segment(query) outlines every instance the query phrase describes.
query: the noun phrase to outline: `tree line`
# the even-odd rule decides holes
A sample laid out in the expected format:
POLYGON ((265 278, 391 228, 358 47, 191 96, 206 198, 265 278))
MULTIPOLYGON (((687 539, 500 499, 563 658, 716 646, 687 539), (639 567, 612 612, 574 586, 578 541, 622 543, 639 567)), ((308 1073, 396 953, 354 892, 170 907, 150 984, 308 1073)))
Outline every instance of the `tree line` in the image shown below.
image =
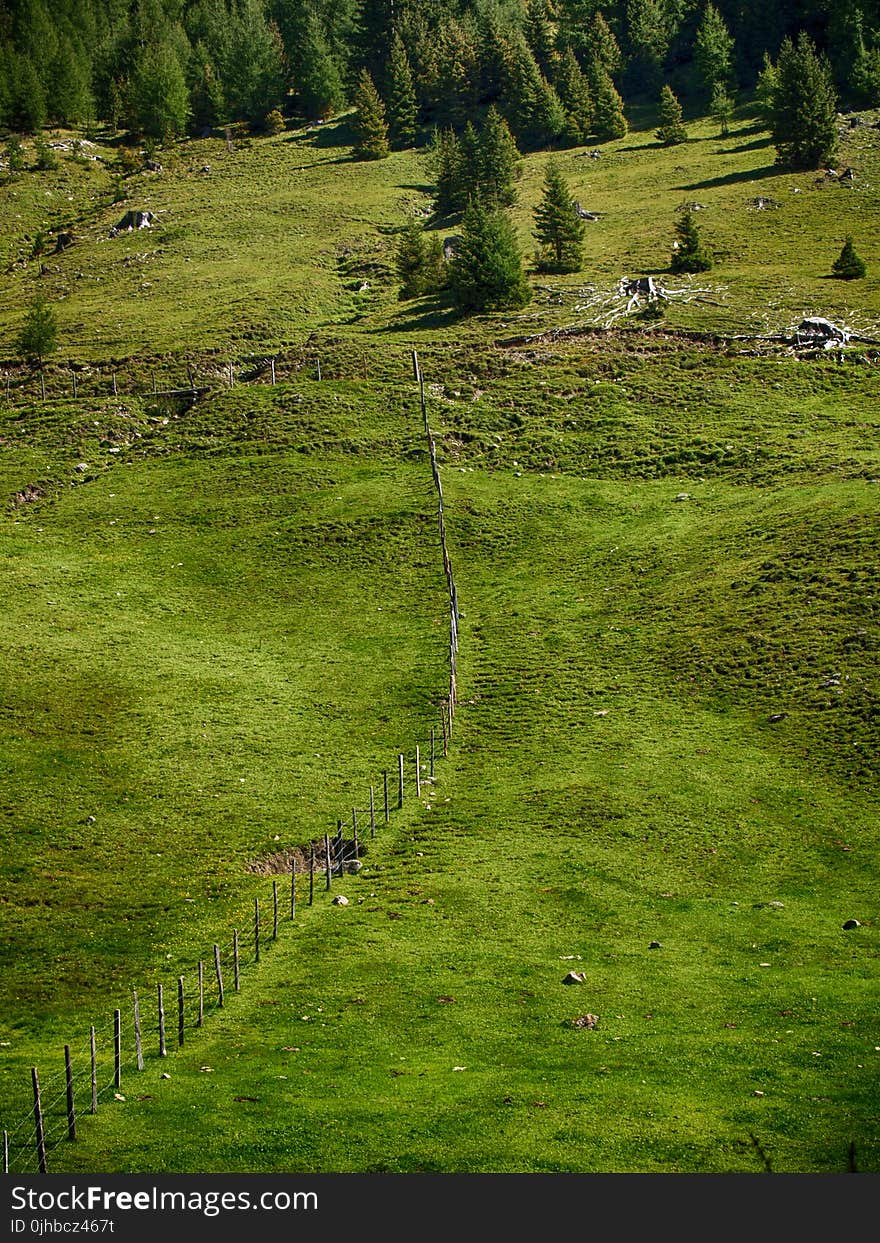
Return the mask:
POLYGON ((673 83, 677 97, 726 114, 741 90, 751 91, 788 42, 809 37, 840 99, 851 107, 880 105, 880 0, 775 0, 772 5, 753 0, 393 0, 7 0, 0 11, 0 125, 22 132, 37 132, 46 125, 108 124, 159 140, 239 121, 264 128, 277 110, 319 121, 352 105, 367 73, 390 118, 391 145, 410 146, 421 127, 447 128, 459 133, 493 103, 504 115, 521 150, 621 136, 625 128, 622 104, 673 83))

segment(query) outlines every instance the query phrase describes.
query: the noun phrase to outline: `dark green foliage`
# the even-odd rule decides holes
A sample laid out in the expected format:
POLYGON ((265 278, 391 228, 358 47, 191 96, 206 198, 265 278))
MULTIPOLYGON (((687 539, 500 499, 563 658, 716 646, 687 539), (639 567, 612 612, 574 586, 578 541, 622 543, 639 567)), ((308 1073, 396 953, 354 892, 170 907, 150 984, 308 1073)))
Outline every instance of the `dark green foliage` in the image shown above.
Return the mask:
POLYGON ((676 145, 687 141, 687 132, 682 120, 682 111, 680 103, 668 84, 664 84, 660 94, 659 109, 660 124, 654 135, 666 146, 676 145))
POLYGON ((460 138, 451 130, 435 131, 429 161, 436 185, 435 203, 438 213, 442 215, 463 210, 470 198, 479 198, 485 206, 511 206, 516 198, 515 182, 520 172, 521 157, 506 121, 494 107, 489 109, 482 129, 478 132, 469 121, 460 138))
POLYGON ((565 112, 566 120, 566 128, 564 134, 569 145, 577 145, 586 142, 592 130, 593 104, 587 79, 582 71, 572 50, 568 47, 561 56, 557 69, 554 85, 565 112))
POLYGON ((778 74, 769 54, 764 51, 762 67, 757 79, 755 92, 761 118, 768 129, 772 127, 773 119, 774 97, 778 87, 778 74))
POLYGON ((15 344, 16 353, 33 365, 41 364, 44 359, 57 348, 57 322, 53 311, 44 298, 38 296, 31 304, 15 344))
POLYGON ((58 159, 55 152, 49 145, 43 133, 39 131, 34 138, 35 168, 40 171, 51 171, 58 168, 58 159))
POLYGON ((680 17, 680 11, 677 6, 667 4, 662 0, 626 0, 625 9, 627 40, 629 51, 628 77, 634 90, 658 89, 672 38, 676 31, 680 17))
POLYGON ((535 233, 538 244, 536 259, 539 270, 558 273, 574 272, 582 269, 585 222, 579 217, 573 197, 556 160, 551 160, 546 167, 543 198, 534 212, 536 226, 535 233))
POLYGON ((267 113, 281 104, 284 92, 283 45, 278 28, 266 18, 261 0, 238 0, 231 16, 226 43, 227 55, 223 73, 223 86, 231 119, 244 120, 256 127, 262 127, 267 113))
POLYGON ((226 110, 225 98, 221 82, 204 44, 199 43, 195 49, 193 79, 190 97, 191 120, 196 132, 219 125, 225 116, 226 110))
POLYGON ((696 273, 709 270, 713 263, 711 255, 702 245, 694 214, 691 210, 685 210, 675 226, 676 239, 670 265, 671 271, 677 273, 696 273))
POLYGON ((359 159, 375 159, 386 158, 390 153, 385 108, 369 73, 365 69, 361 71, 353 101, 355 109, 353 126, 356 137, 354 152, 359 159))
POLYGON ((504 93, 504 107, 513 133, 519 145, 525 149, 535 149, 551 145, 563 132, 566 122, 565 111, 556 92, 543 75, 525 39, 520 35, 512 41, 504 93))
POLYGON ((340 110, 345 104, 345 92, 341 73, 317 14, 313 12, 309 14, 302 37, 297 45, 297 66, 294 78, 294 84, 302 109, 309 118, 325 118, 340 110))
POLYGON ((850 79, 851 88, 855 101, 864 108, 880 107, 880 46, 872 47, 862 46, 855 60, 850 79))
POLYGON ((399 237, 395 252, 395 269, 401 281, 400 299, 409 299, 438 292, 446 284, 446 265, 443 254, 442 240, 436 233, 427 236, 418 222, 412 219, 405 227, 399 237))
POLYGON ((590 68, 589 82, 593 101, 593 132, 600 141, 611 141, 625 136, 628 131, 628 126, 623 109, 623 101, 606 69, 601 64, 595 63, 590 68))
POLYGON ((497 208, 488 208, 478 200, 472 200, 466 209, 462 224, 462 238, 459 248, 449 266, 449 284, 455 305, 464 312, 519 309, 531 300, 531 291, 522 269, 522 258, 513 225, 505 212, 497 208))
POLYGON ((21 140, 18 135, 12 134, 8 139, 3 153, 9 176, 14 177, 24 171, 26 164, 24 150, 21 140))
POLYGON ((702 82, 704 93, 707 98, 712 96, 718 86, 728 87, 732 79, 732 62, 734 41, 719 11, 713 4, 708 3, 696 35, 694 47, 694 60, 702 82))
POLYGON ((596 12, 591 22, 585 44, 585 49, 587 62, 593 62, 602 66, 612 76, 620 71, 623 63, 622 53, 616 37, 601 12, 596 12))
POLYGON ((435 204, 437 212, 442 216, 462 210, 467 201, 465 165, 461 142, 452 130, 435 130, 433 134, 428 163, 435 182, 435 204))
POLYGON ((13 96, 10 108, 10 120, 25 132, 34 133, 43 127, 47 119, 47 104, 46 91, 34 64, 29 56, 25 55, 16 58, 13 64, 13 96))
POLYGON ((265 133, 271 136, 277 135, 283 132, 285 128, 285 121, 283 115, 280 110, 276 108, 271 110, 266 116, 264 122, 264 127, 265 133))
POLYGON ((854 249, 851 237, 847 237, 844 245, 839 255, 832 265, 832 271, 835 276, 842 279, 858 279, 866 276, 867 266, 854 249))
POLYGON ((728 136, 730 123, 733 116, 734 102, 722 82, 716 82, 713 88, 710 104, 710 113, 712 117, 720 126, 720 135, 724 137, 728 136))
POLYGON ((172 45, 167 43, 154 47, 147 47, 143 52, 133 77, 130 96, 132 126, 140 133, 164 143, 185 131, 190 114, 190 98, 181 64, 172 45))
POLYGON ((556 37, 552 10, 549 0, 528 0, 524 26, 525 36, 534 57, 542 72, 551 77, 556 58, 556 37))
POLYGON ((771 131, 777 150, 777 162, 800 170, 829 164, 835 159, 837 148, 837 97, 828 60, 818 54, 809 36, 802 32, 795 43, 788 39, 783 42, 776 65, 777 82, 772 98, 772 116, 771 131))
POLYGON ((395 149, 404 149, 414 146, 417 124, 417 101, 413 81, 412 69, 403 42, 396 32, 392 41, 387 77, 388 83, 386 102, 390 142, 395 149))

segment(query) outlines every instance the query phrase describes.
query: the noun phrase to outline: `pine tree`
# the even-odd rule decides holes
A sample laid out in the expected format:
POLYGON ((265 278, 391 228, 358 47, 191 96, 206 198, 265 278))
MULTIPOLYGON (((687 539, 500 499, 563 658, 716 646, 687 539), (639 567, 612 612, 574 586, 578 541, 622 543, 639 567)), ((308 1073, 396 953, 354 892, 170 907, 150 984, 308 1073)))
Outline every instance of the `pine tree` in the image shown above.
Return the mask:
MULTIPOLYGON (((225 101, 222 85, 205 46, 200 41, 195 50, 193 80, 190 95, 191 118, 197 133, 219 124, 225 113, 225 101)), ((110 88, 115 88, 116 84, 112 83, 110 88)))
POLYGON ((52 171, 58 168, 58 159, 54 151, 49 145, 43 133, 39 132, 35 135, 34 146, 36 160, 35 165, 38 171, 52 171))
POLYGON ((767 128, 771 128, 773 120, 773 100, 778 87, 778 75, 769 53, 765 51, 763 55, 763 63, 756 82, 756 97, 760 115, 767 128))
POLYGON ((355 109, 353 125, 356 139, 354 153, 359 159, 375 159, 386 158, 390 153, 385 107, 367 70, 362 70, 358 82, 353 101, 355 109))
POLYGON ((522 162, 518 148, 507 123, 495 107, 491 107, 488 111, 477 141, 477 175, 474 180, 474 189, 487 205, 510 206, 516 201, 515 182, 520 172, 522 162))
POLYGON ((608 74, 612 76, 620 71, 623 63, 622 52, 615 36, 602 13, 598 11, 592 19, 586 43, 588 60, 602 65, 608 74))
POLYGON ((712 266, 712 256, 702 246, 697 225, 692 211, 688 209, 681 216, 675 227, 677 239, 674 245, 670 267, 673 273, 695 273, 709 270, 712 266))
POLYGON ((525 39, 521 35, 513 40, 504 93, 505 105, 511 128, 520 146, 533 149, 549 145, 563 132, 566 123, 565 112, 556 92, 543 76, 525 39))
POLYGON ((676 145, 687 141, 687 132, 682 120, 682 112, 680 103, 667 83, 661 90, 659 108, 660 124, 654 135, 666 146, 676 145))
POLYGON ((190 99, 181 65, 172 47, 167 43, 154 47, 146 47, 133 77, 131 91, 132 121, 139 132, 160 142, 165 142, 183 133, 190 114, 190 99))
POLYGON ((585 235, 585 224, 578 214, 576 205, 558 163, 552 159, 546 166, 543 198, 534 212, 536 226, 535 234, 539 245, 536 257, 539 270, 560 273, 580 271, 583 260, 583 242, 585 235))
POLYGON ((623 101, 607 71, 601 64, 595 63, 590 68, 589 80, 593 101, 593 130, 600 141, 610 141, 624 137, 628 131, 628 125, 623 112, 623 101))
POLYGON ((552 10, 549 0, 528 0, 524 26, 524 34, 536 61, 543 73, 547 76, 551 74, 556 58, 556 41, 552 10))
POLYGON ((313 12, 308 15, 304 32, 297 45, 298 68, 295 80, 300 103, 307 117, 323 119, 339 111, 345 105, 345 93, 341 73, 329 46, 317 14, 313 12))
POLYGON ((461 243, 449 267, 449 283, 455 306, 466 312, 518 309, 526 305, 531 298, 531 291, 523 272, 521 255, 513 225, 504 211, 487 207, 478 200, 471 200, 463 217, 461 243))
POLYGON ((586 142, 592 130, 593 104, 587 79, 583 73, 571 48, 567 48, 560 59, 554 84, 566 115, 566 128, 563 134, 569 145, 579 145, 586 142))
POLYGON ((57 324, 54 312, 43 297, 38 296, 31 304, 15 344, 16 353, 23 357, 33 365, 42 365, 43 360, 57 348, 57 324))
POLYGON ((402 38, 395 32, 391 47, 388 69, 387 109, 390 141, 394 149, 404 149, 414 146, 416 135, 417 113, 417 101, 414 87, 412 70, 402 38))
POLYGON ((8 139, 3 153, 10 178, 14 178, 25 169, 26 163, 23 145, 18 135, 12 134, 8 139))
POLYGON ((12 107, 12 116, 16 126, 29 133, 34 133, 43 128, 47 119, 47 105, 46 92, 33 62, 28 55, 18 56, 14 67, 14 99, 12 107))
POLYGON ((854 249, 851 237, 847 237, 844 245, 839 255, 832 265, 832 271, 835 276, 842 279, 858 279, 864 277, 867 271, 866 265, 854 249))
POLYGON ((837 157, 837 98, 828 61, 820 57, 808 35, 802 31, 795 44, 788 37, 783 41, 776 65, 777 83, 773 96, 771 132, 777 149, 777 163, 788 165, 796 169, 807 169, 829 164, 837 157))
POLYGON ((713 88, 710 104, 710 113, 713 119, 720 125, 720 137, 728 137, 730 122, 733 116, 734 102, 723 83, 717 81, 713 88))
POLYGON ((411 219, 401 232, 395 251, 395 269, 401 281, 400 300, 410 299, 437 292, 445 285, 446 276, 442 242, 437 233, 427 237, 417 221, 411 219))
POLYGON ((660 84, 668 50, 677 24, 676 8, 659 0, 626 0, 625 9, 628 43, 630 51, 628 74, 634 85, 646 89, 656 89, 660 84))
POLYGON ((734 41, 719 11, 713 4, 708 3, 696 35, 694 47, 694 58, 698 72, 701 78, 706 97, 710 97, 717 86, 728 87, 732 79, 732 58, 734 47, 734 41))
POLYGON ((462 210, 466 206, 467 198, 466 172, 461 142, 452 130, 434 130, 428 158, 428 167, 433 176, 436 188, 435 197, 435 207, 438 214, 442 216, 462 210))

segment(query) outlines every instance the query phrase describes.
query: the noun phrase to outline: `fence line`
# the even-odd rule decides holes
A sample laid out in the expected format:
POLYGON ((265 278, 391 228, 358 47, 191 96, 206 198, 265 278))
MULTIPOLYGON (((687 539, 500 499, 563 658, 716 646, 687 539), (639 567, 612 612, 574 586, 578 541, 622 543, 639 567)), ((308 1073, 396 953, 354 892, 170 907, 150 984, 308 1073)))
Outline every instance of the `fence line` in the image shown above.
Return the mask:
MULTIPOLYGON (((163 983, 157 980, 154 998, 155 1020, 146 993, 130 992, 131 1030, 118 1007, 111 1023, 96 1028, 93 1024, 85 1043, 64 1046, 64 1069, 46 1079, 41 1089, 36 1066, 31 1071, 34 1102, 32 1111, 3 1132, 3 1172, 27 1173, 48 1171, 48 1152, 60 1144, 76 1140, 76 1109, 86 1100, 91 1114, 112 1094, 119 1097, 127 1074, 144 1072, 147 1059, 167 1057, 163 983), (143 1032, 158 1033, 158 1048, 144 1052, 143 1032), (45 1090, 58 1084, 64 1088, 44 1104, 45 1090), (102 1056, 113 1050, 112 1075, 102 1056), (79 1065, 84 1050, 88 1050, 88 1065, 79 1065)), ((279 926, 278 877, 272 879, 271 936, 261 926, 260 897, 254 896, 252 914, 235 921, 230 943, 213 942, 213 987, 207 977, 205 957, 189 967, 197 970, 197 987, 188 986, 186 973, 175 979, 177 1048, 184 1046, 186 1030, 202 1028, 206 1015, 224 1007, 223 960, 232 966, 234 991, 240 992, 242 966, 260 961, 262 946, 277 939, 279 926)), ((371 839, 378 832, 375 787, 370 785, 367 808, 350 807, 351 839, 345 840, 344 829, 350 818, 338 819, 336 833, 308 843, 308 866, 298 867, 295 855, 291 859, 290 924, 296 921, 296 878, 307 879, 309 905, 313 904, 315 872, 321 864, 328 892, 334 877, 359 868, 358 816, 369 819, 371 839)), ((449 682, 440 704, 443 754, 448 754, 456 705, 456 661, 458 650, 458 596, 447 545, 443 494, 434 438, 429 425, 423 374, 415 350, 411 361, 419 389, 420 406, 437 500, 438 526, 449 607, 449 682)), ((422 793, 422 767, 430 768, 426 781, 434 782, 436 726, 431 724, 429 738, 416 743, 409 776, 406 753, 398 751, 396 803, 400 810, 411 791, 419 799, 422 793), (429 763, 422 763, 423 754, 429 755, 429 763)), ((382 773, 384 823, 390 822, 388 769, 382 773)))

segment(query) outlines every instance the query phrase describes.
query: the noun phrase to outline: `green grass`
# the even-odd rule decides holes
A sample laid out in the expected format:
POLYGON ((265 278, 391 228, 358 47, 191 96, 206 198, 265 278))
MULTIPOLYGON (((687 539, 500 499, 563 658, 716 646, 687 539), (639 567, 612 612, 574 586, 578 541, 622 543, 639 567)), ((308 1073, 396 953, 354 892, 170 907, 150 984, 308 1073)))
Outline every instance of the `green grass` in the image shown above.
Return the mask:
MULTIPOLYGON (((110 203, 110 174, 98 163, 27 175, 0 188, 9 270, 0 284, 0 319, 8 343, 25 299, 39 286, 57 301, 63 341, 44 405, 22 370, 0 418, 0 529, 8 583, 0 641, 7 678, 0 733, 3 914, 0 1069, 3 1126, 26 1120, 31 1064, 47 1082, 52 1171, 760 1171, 842 1172, 852 1142, 860 1170, 877 1170, 876 890, 877 370, 863 359, 750 357, 748 343, 686 340, 676 329, 721 333, 786 327, 807 311, 865 326, 878 321, 877 276, 850 284, 825 279, 846 232, 875 272, 876 130, 847 134, 842 159, 858 169, 854 190, 771 169, 772 149, 744 115, 724 142, 698 121, 685 147, 658 149, 649 120, 596 159, 563 153, 576 197, 603 217, 590 227, 588 270, 557 282, 520 316, 455 320, 441 304, 399 304, 389 267, 404 209, 426 206, 422 155, 354 165, 333 126, 238 146, 193 141, 163 155, 166 172, 135 178, 128 203, 110 203), (271 883, 247 864, 325 832, 426 737, 446 683, 447 611, 431 481, 409 367, 418 346, 442 465, 449 537, 463 614, 457 723, 449 759, 369 846, 363 873, 333 883, 351 905, 334 907, 320 885, 255 965, 247 929, 255 895, 266 913, 271 883), (693 199, 718 262, 710 302, 675 303, 659 326, 504 345, 509 338, 592 322, 576 290, 666 265, 676 207, 693 199), (243 991, 209 1016, 166 1061, 156 1058, 156 984, 163 980, 172 1047, 177 976, 185 975, 191 1024, 195 961, 229 945, 232 927, 243 929, 243 991), (48 275, 15 263, 37 226, 73 224, 78 246, 48 261, 48 275), (64 1143, 58 1080, 63 1043, 73 1045, 81 1117, 78 1143, 64 1143), (283 383, 222 387, 225 367, 272 351, 283 383), (150 206, 162 222, 155 232, 108 241, 105 233, 127 206, 150 206), (148 390, 179 384, 189 362, 213 389, 189 410, 148 390), (127 1025, 122 1100, 114 1100, 108 1040, 115 1005, 127 1025), (89 1118, 86 1048, 89 1022, 98 1026, 103 1104, 89 1118), (148 1053, 145 1072, 133 1070, 130 989, 139 989, 148 1053), (68 362, 88 362, 72 401, 68 362), (756 193, 775 196, 777 211, 750 211, 756 193), (560 983, 573 966, 588 977, 578 988, 560 983), (599 1016, 594 1031, 570 1026, 586 1012, 599 1016)), ((515 216, 525 243, 546 156, 527 159, 515 216)), ((26 1123, 13 1139, 14 1168, 32 1168, 26 1123)))

